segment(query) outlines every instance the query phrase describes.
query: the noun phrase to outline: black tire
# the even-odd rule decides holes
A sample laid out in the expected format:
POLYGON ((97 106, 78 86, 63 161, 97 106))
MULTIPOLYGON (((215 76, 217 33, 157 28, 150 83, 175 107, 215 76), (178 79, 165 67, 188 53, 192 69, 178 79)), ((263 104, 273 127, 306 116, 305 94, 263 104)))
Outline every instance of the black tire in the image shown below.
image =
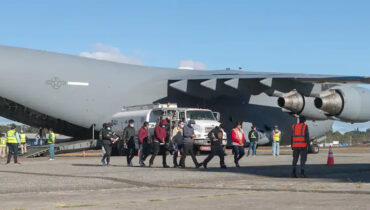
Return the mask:
POLYGON ((316 154, 318 154, 320 149, 319 150, 319 146, 316 144, 312 144, 309 148, 309 153, 316 154))

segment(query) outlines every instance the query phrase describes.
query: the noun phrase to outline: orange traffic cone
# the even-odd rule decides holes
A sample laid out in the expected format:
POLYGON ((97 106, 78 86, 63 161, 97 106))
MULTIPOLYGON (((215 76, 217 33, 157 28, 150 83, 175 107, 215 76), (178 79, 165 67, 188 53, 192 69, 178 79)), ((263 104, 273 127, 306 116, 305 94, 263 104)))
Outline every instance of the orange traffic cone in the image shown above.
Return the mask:
POLYGON ((330 146, 329 149, 327 163, 327 165, 335 165, 334 162, 334 157, 333 153, 332 146, 330 146))
POLYGON ((84 149, 83 152, 82 156, 85 157, 86 157, 86 151, 84 149))

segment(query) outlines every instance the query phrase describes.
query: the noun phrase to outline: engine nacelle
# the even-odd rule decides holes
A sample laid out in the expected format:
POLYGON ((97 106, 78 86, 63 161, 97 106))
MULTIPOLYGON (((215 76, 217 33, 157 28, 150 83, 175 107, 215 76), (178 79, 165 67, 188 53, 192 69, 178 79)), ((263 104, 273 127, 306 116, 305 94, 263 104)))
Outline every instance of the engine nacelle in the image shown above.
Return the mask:
POLYGON ((331 89, 320 94, 320 97, 316 98, 314 102, 316 107, 324 112, 327 116, 331 116, 340 120, 353 123, 358 122, 365 122, 370 121, 370 90, 364 88, 358 87, 349 87, 344 86, 340 87, 336 87, 335 89, 331 89))
POLYGON ((300 116, 304 116, 308 119, 313 120, 326 120, 329 118, 328 117, 314 106, 314 101, 315 99, 311 97, 305 97, 296 91, 291 91, 278 99, 278 104, 280 107, 300 116))

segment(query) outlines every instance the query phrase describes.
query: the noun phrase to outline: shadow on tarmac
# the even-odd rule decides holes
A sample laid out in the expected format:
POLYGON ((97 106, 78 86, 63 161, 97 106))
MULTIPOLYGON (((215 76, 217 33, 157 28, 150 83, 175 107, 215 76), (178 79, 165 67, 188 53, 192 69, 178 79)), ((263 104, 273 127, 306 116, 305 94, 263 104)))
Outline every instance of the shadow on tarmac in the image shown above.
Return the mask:
MULTIPOLYGON (((336 181, 351 182, 363 182, 370 183, 370 164, 337 164, 333 166, 328 166, 324 164, 311 164, 306 166, 305 171, 308 178, 315 179, 332 179, 336 181)), ((239 168, 234 167, 229 167, 226 169, 222 169, 213 167, 206 169, 200 169, 198 170, 213 172, 232 173, 245 174, 261 176, 275 178, 290 178, 292 171, 292 165, 269 165, 267 166, 243 166, 239 168)), ((299 176, 300 169, 300 165, 297 168, 297 173, 299 176)))
MULTIPOLYGON (((71 164, 72 166, 81 167, 106 167, 108 166, 103 166, 100 164, 71 164)), ((121 164, 122 165, 115 164, 113 164, 109 167, 128 167, 127 165, 121 164)), ((140 166, 138 166, 140 165, 136 165, 129 168, 144 168, 140 166)))
MULTIPOLYGON (((352 182, 361 182, 370 183, 370 164, 337 164, 333 166, 328 166, 324 164, 311 164, 306 166, 305 172, 309 179, 332 179, 333 181, 352 182)), ((269 165, 265 166, 244 166, 237 168, 234 166, 230 166, 226 169, 222 169, 214 167, 209 167, 206 169, 201 168, 199 169, 191 168, 191 167, 184 169, 176 169, 170 168, 165 170, 183 170, 197 172, 212 172, 231 173, 235 173, 247 175, 253 175, 265 177, 278 178, 291 178, 292 166, 290 165, 269 165)), ((72 166, 83 167, 102 167, 101 165, 95 164, 72 164, 72 166)), ((150 168, 146 167, 134 166, 133 168, 141 168, 145 169, 150 170, 150 168)), ((126 167, 128 166, 122 165, 113 165, 110 167, 126 167)), ((299 175, 300 169, 300 165, 297 168, 297 175, 299 175)), ((155 169, 162 169, 164 168, 158 167, 155 169)))

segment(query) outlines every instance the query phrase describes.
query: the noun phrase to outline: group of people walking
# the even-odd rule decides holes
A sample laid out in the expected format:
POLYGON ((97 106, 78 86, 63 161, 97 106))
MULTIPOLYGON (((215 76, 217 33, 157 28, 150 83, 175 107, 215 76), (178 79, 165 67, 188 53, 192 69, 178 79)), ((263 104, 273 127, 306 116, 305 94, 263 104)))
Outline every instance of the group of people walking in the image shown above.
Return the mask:
MULTIPOLYGON (((226 168, 224 160, 225 155, 223 146, 224 130, 222 123, 214 128, 207 134, 211 142, 209 155, 205 158, 203 162, 198 162, 194 149, 194 140, 196 137, 194 131, 195 120, 190 120, 186 123, 180 120, 175 127, 170 131, 168 120, 161 120, 154 129, 154 133, 151 137, 149 130, 149 123, 145 122, 139 130, 136 138, 135 124, 134 120, 129 120, 127 127, 124 128, 123 133, 120 137, 113 132, 110 124, 104 124, 101 134, 103 149, 103 157, 101 162, 103 166, 110 166, 110 158, 113 144, 122 144, 126 153, 127 163, 128 166, 133 166, 132 160, 139 151, 139 163, 142 167, 146 166, 145 161, 152 152, 152 154, 149 160, 149 167, 154 167, 154 161, 160 153, 162 157, 162 164, 165 169, 170 167, 167 163, 167 156, 168 150, 173 156, 173 167, 178 167, 185 168, 185 161, 187 156, 190 155, 196 168, 202 167, 207 168, 207 164, 211 161, 214 156, 220 157, 220 168, 226 168), (178 156, 181 156, 179 163, 178 156)), ((232 130, 231 134, 233 145, 234 162, 236 167, 240 167, 239 161, 245 154, 246 137, 242 128, 242 123, 238 122, 232 130)), ((250 145, 247 155, 255 156, 258 142, 259 136, 256 126, 253 124, 252 129, 248 134, 250 145)), ((281 132, 276 128, 274 131, 274 140, 279 141, 281 132), (275 130, 277 133, 275 136, 275 130)))
MULTIPOLYGON (((140 154, 139 159, 140 166, 144 167, 147 157, 152 153, 149 163, 149 167, 154 167, 154 160, 161 152, 162 158, 162 164, 165 169, 170 167, 167 163, 167 154, 168 150, 173 156, 173 167, 177 167, 186 168, 185 161, 187 156, 190 155, 196 168, 203 166, 205 169, 214 156, 218 156, 220 160, 220 168, 226 168, 224 158, 225 154, 223 145, 224 129, 222 124, 214 127, 208 134, 211 144, 210 154, 202 162, 198 162, 194 149, 194 139, 196 138, 194 130, 195 120, 189 120, 186 124, 182 121, 178 122, 176 127, 170 132, 169 124, 168 120, 161 120, 159 124, 154 128, 154 134, 152 137, 149 131, 149 123, 146 121, 138 131, 138 139, 136 136, 135 124, 134 120, 129 120, 127 127, 124 128, 121 138, 113 132, 110 124, 104 124, 101 133, 102 147, 103 157, 101 161, 103 166, 110 166, 110 158, 112 150, 112 146, 116 143, 123 143, 123 148, 126 150, 127 166, 133 166, 132 160, 139 150, 140 154), (181 156, 179 163, 178 156, 181 156)), ((299 122, 292 125, 291 141, 291 145, 293 152, 293 159, 292 163, 293 167, 292 173, 292 177, 297 178, 297 163, 300 156, 301 165, 300 176, 306 178, 305 167, 310 140, 308 128, 305 117, 300 117, 299 122)), ((22 129, 20 135, 16 130, 16 126, 13 124, 6 134, 6 138, 4 135, 0 136, 0 155, 3 159, 8 152, 7 165, 14 157, 14 163, 19 165, 18 158, 18 148, 21 148, 22 153, 27 152, 26 141, 26 136, 22 129)), ((245 134, 242 128, 242 124, 238 122, 232 130, 231 135, 233 146, 234 162, 236 167, 240 167, 239 161, 245 154, 244 146, 246 142, 245 134)), ((255 157, 259 135, 256 126, 253 124, 252 129, 248 134, 250 144, 247 156, 251 155, 255 157)), ((279 156, 279 152, 281 132, 276 125, 272 133, 272 150, 274 156, 279 156)), ((49 135, 48 142, 49 146, 50 160, 54 160, 54 148, 56 136, 52 129, 49 129, 49 135)))

